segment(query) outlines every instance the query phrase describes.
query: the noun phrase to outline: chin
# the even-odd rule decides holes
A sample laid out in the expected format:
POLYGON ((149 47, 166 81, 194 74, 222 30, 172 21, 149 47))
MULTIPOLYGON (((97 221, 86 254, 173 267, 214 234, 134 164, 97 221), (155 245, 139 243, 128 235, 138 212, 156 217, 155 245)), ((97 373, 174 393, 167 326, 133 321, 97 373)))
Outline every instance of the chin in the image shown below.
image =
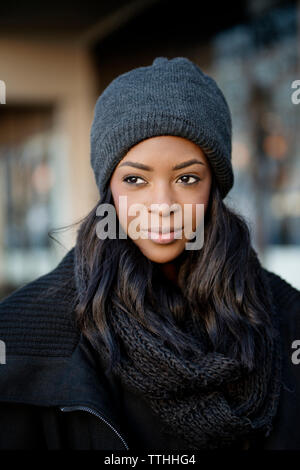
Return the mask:
POLYGON ((167 263, 172 261, 178 257, 184 250, 184 244, 176 244, 176 241, 174 244, 162 245, 157 245, 151 242, 150 241, 151 245, 147 243, 147 246, 140 244, 136 244, 140 250, 144 255, 146 257, 151 261, 157 263, 167 263))

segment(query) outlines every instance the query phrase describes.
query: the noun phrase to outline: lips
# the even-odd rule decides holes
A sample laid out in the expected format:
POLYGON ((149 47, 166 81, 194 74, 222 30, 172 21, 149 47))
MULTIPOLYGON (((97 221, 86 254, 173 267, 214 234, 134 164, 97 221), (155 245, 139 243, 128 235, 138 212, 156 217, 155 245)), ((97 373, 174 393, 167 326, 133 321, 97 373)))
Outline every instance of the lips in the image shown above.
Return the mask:
POLYGON ((182 229, 181 227, 179 228, 167 228, 163 229, 157 228, 145 229, 142 231, 148 231, 149 233, 164 234, 169 233, 176 232, 182 229))

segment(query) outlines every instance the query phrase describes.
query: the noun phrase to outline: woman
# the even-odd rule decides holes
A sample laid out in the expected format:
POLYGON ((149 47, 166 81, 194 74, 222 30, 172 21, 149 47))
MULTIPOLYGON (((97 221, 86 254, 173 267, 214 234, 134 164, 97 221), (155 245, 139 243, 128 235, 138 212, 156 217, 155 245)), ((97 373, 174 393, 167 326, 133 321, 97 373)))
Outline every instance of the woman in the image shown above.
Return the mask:
POLYGON ((291 358, 293 342, 300 337, 300 293, 281 278, 262 267, 252 246, 247 225, 242 217, 222 203, 234 182, 231 161, 231 116, 226 100, 214 80, 202 72, 197 65, 182 56, 171 60, 159 56, 150 66, 134 69, 114 79, 97 100, 91 134, 91 162, 100 194, 99 202, 81 223, 76 244, 54 270, 18 290, 0 304, 0 337, 7 346, 7 361, 1 366, 0 405, 0 448, 95 449, 113 450, 136 449, 300 449, 300 439, 298 430, 300 379, 299 368, 291 358))

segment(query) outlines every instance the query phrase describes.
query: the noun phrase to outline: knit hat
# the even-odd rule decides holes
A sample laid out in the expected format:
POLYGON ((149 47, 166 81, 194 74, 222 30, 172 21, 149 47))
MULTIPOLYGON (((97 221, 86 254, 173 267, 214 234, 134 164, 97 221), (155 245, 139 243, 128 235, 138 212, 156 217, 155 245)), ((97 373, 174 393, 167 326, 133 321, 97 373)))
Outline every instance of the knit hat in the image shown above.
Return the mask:
POLYGON ((132 146, 150 137, 165 135, 181 136, 200 146, 210 163, 223 199, 233 186, 234 178, 231 161, 231 141, 232 129, 231 114, 224 95, 214 80, 203 72, 196 64, 184 57, 177 57, 169 60, 164 57, 157 57, 150 66, 138 67, 115 78, 105 89, 99 97, 96 103, 91 133, 91 163, 100 195, 106 187, 115 168, 132 146))

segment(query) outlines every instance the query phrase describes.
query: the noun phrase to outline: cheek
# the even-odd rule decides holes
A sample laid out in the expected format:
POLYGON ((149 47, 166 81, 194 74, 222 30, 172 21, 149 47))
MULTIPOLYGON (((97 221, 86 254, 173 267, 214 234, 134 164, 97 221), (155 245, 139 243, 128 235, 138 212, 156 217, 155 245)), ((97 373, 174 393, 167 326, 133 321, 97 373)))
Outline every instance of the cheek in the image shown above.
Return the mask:
POLYGON ((206 183, 198 197, 196 201, 196 204, 193 205, 193 218, 195 222, 196 216, 196 210, 197 204, 201 204, 202 205, 200 213, 204 218, 204 215, 207 209, 209 203, 210 195, 211 183, 211 179, 209 179, 206 183))
POLYGON ((115 185, 112 178, 112 180, 110 186, 115 209, 117 217, 121 226, 124 228, 126 225, 126 220, 127 218, 126 213, 124 216, 124 212, 122 209, 119 198, 124 195, 118 188, 116 184, 115 185))
MULTIPOLYGON (((140 211, 139 207, 140 205, 138 202, 136 197, 133 199, 124 194, 119 193, 115 194, 114 201, 116 213, 120 224, 125 232, 128 234, 129 229, 131 226, 131 230, 135 230, 135 224, 130 224, 135 220, 139 222, 144 219, 147 220, 147 218, 145 215, 146 212, 145 209, 140 211), (122 196, 120 201, 119 197, 122 196)), ((136 230, 139 231, 139 229, 136 230)))
POLYGON ((204 220, 204 215, 207 209, 209 201, 209 192, 202 192, 197 198, 193 198, 188 201, 186 201, 182 208, 183 220, 184 225, 187 230, 192 229, 192 231, 195 231, 197 226, 204 220))

